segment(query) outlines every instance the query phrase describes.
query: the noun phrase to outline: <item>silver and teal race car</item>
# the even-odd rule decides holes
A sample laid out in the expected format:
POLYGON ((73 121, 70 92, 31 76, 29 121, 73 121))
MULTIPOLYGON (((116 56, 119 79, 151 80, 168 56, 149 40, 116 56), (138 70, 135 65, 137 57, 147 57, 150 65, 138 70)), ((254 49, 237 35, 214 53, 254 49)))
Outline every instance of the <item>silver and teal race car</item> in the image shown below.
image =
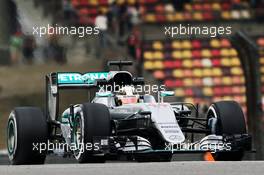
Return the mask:
POLYGON ((205 115, 199 114, 199 108, 193 104, 178 102, 165 102, 166 98, 174 94, 170 91, 158 91, 156 98, 149 94, 135 92, 135 86, 144 86, 144 79, 139 77, 133 77, 130 72, 121 70, 122 66, 132 65, 130 61, 110 61, 109 66, 120 66, 120 71, 80 73, 74 72, 63 72, 51 73, 46 76, 46 112, 37 107, 16 107, 10 114, 7 127, 7 143, 9 159, 12 164, 43 164, 47 154, 58 154, 65 157, 72 156, 80 163, 93 162, 103 162, 108 159, 117 159, 124 158, 128 160, 147 161, 170 161, 173 154, 186 153, 211 153, 215 160, 241 160, 245 152, 251 150, 251 137, 247 132, 243 113, 238 103, 231 101, 223 101, 212 103, 205 115), (61 113, 59 109, 60 105, 59 94, 65 89, 86 89, 94 97, 82 103, 71 105, 61 113))

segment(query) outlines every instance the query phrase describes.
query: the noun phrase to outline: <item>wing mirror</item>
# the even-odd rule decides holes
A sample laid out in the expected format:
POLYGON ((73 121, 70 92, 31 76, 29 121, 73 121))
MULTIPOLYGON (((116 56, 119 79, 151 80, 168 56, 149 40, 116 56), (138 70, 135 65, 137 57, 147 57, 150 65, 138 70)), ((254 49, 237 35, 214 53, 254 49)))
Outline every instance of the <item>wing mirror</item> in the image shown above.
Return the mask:
POLYGON ((158 92, 158 101, 159 103, 163 103, 164 99, 164 97, 170 96, 174 96, 174 91, 162 91, 158 92))
POLYGON ((161 97, 172 96, 174 96, 174 91, 161 91, 160 94, 161 97))
POLYGON ((96 95, 98 97, 109 97, 113 96, 112 92, 106 91, 108 92, 97 92, 96 95))

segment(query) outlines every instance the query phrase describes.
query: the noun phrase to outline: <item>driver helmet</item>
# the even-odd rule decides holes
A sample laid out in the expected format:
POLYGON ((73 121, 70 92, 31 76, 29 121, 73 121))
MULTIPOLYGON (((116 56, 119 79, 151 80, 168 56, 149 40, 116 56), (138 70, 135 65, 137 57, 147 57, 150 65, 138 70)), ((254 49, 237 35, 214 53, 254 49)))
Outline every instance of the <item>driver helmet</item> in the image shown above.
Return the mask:
POLYGON ((133 104, 137 103, 139 99, 139 95, 135 94, 135 90, 134 87, 130 86, 125 86, 121 88, 120 89, 117 95, 118 100, 122 102, 122 104, 133 104))

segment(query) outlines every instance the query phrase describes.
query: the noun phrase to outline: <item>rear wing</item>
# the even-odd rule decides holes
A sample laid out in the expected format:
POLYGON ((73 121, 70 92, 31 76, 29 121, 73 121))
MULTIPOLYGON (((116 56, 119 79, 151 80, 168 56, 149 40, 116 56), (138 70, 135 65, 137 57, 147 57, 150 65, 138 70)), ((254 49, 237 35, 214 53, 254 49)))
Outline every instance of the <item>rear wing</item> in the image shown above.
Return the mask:
POLYGON ((48 75, 47 76, 48 82, 49 80, 50 85, 56 85, 58 89, 69 88, 83 88, 92 87, 96 86, 96 80, 105 79, 107 79, 108 73, 109 72, 92 72, 82 73, 84 74, 77 72, 60 72, 56 73, 52 73, 48 75))
POLYGON ((109 73, 107 72, 92 72, 82 73, 84 74, 77 72, 54 72, 47 75, 46 76, 46 111, 48 118, 49 121, 57 121, 59 108, 59 93, 61 89, 82 89, 84 88, 89 89, 96 88, 97 86, 97 80, 106 79, 107 79, 109 73))

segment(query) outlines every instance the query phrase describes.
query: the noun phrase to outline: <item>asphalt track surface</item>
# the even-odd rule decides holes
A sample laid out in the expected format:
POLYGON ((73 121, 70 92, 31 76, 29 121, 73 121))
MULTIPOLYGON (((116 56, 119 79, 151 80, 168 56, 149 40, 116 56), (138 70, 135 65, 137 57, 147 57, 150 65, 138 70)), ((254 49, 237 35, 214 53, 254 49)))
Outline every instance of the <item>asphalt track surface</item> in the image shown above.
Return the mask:
POLYGON ((13 166, 9 165, 8 158, 7 156, 0 155, 0 175, 46 175, 50 174, 55 175, 109 175, 142 175, 140 174, 149 175, 186 175, 192 174, 203 175, 246 175, 264 175, 264 161, 250 161, 228 162, 211 162, 201 161, 202 159, 201 155, 197 154, 197 155, 182 154, 174 157, 172 162, 160 162, 140 163, 133 161, 128 162, 126 161, 107 161, 106 163, 98 164, 78 164, 74 158, 64 158, 50 155, 48 156, 44 165, 25 165, 13 166))
POLYGON ((0 155, 0 175, 46 175, 50 174, 57 175, 102 175, 138 175, 142 174, 147 175, 172 175, 176 174, 183 175, 195 174, 200 175, 245 175, 264 175, 264 161, 251 161, 229 162, 211 162, 201 161, 200 155, 177 155, 177 158, 174 158, 172 162, 139 163, 134 161, 129 162, 125 161, 108 161, 102 164, 80 164, 76 163, 75 159, 71 158, 66 159, 55 156, 48 156, 45 165, 29 165, 11 166, 9 165, 7 156, 0 155), (187 160, 189 161, 182 161, 187 160))
POLYGON ((111 162, 102 164, 56 164, 34 165, 13 166, 9 166, 5 165, 0 166, 0 175, 12 175, 16 174, 23 175, 46 175, 50 174, 57 175, 98 175, 102 174, 107 175, 137 175, 141 174, 148 175, 176 175, 174 174, 185 175, 193 174, 202 175, 216 175, 220 174, 231 175, 263 175, 264 169, 264 161, 252 161, 230 162, 210 162, 192 161, 187 162, 167 162, 163 163, 159 162, 155 163, 138 163, 134 162, 126 163, 117 162, 115 163, 111 162))

